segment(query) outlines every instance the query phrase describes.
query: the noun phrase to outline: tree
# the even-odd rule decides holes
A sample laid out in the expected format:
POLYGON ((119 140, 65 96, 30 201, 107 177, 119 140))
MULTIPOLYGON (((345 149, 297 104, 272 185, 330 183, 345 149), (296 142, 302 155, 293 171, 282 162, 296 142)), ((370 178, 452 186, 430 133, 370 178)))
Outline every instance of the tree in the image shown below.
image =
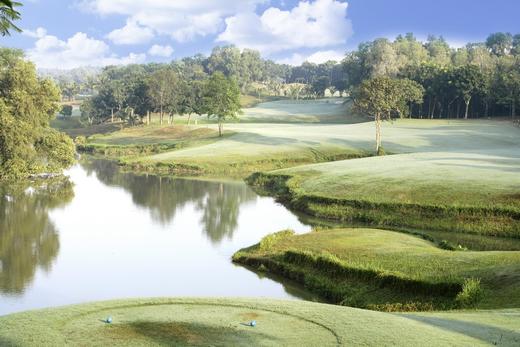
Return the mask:
POLYGON ((514 57, 504 57, 500 61, 497 67, 497 72, 494 83, 494 94, 497 99, 497 103, 504 106, 509 107, 511 119, 513 119, 517 116, 516 111, 516 105, 520 100, 520 57, 512 58, 514 57))
POLYGON ((480 93, 484 88, 484 77, 477 66, 473 65, 467 65, 456 68, 454 71, 454 82, 455 89, 460 97, 464 100, 465 106, 465 112, 464 119, 468 119, 469 107, 470 103, 474 95, 480 93))
POLYGON ((451 49, 449 45, 441 35, 441 37, 437 37, 430 35, 427 39, 425 46, 428 51, 430 57, 430 61, 435 64, 443 66, 450 64, 451 60, 451 49))
POLYGON ((396 85, 397 90, 400 94, 396 110, 400 118, 408 117, 412 112, 412 108, 414 104, 422 104, 425 90, 420 84, 416 82, 409 79, 398 79, 394 81, 396 85))
POLYGON ((319 96, 323 96, 325 92, 326 89, 330 87, 330 78, 327 76, 321 76, 314 80, 312 84, 312 90, 315 94, 319 96))
POLYGON ((512 48, 513 42, 513 37, 510 33, 506 33, 498 32, 499 33, 494 33, 488 36, 486 40, 486 46, 490 49, 492 53, 498 56, 501 56, 509 54, 512 48))
MULTIPOLYGON (((74 146, 71 139, 50 127, 49 123, 60 109, 59 103, 60 99, 59 89, 51 80, 38 78, 33 64, 14 54, 9 54, 1 58, 8 63, 0 67, 0 179, 15 179, 42 172, 55 172, 71 165, 74 161, 74 146)), ((8 51, 4 50, 0 53, 8 51)))
POLYGON ((191 115, 194 114, 200 116, 206 113, 206 108, 204 99, 205 95, 205 87, 207 82, 203 80, 194 80, 190 82, 184 81, 182 86, 180 90, 181 97, 180 104, 180 113, 184 115, 188 115, 188 125, 190 125, 191 119, 191 115))
POLYGON ((61 111, 60 113, 64 116, 68 117, 72 116, 72 111, 73 109, 71 105, 64 105, 61 107, 61 111))
POLYGON ((14 24, 14 21, 19 20, 21 17, 20 13, 14 8, 17 7, 22 6, 22 3, 9 0, 0 0, 0 32, 1 36, 9 36, 12 29, 17 32, 21 32, 22 30, 14 24))
POLYGON ((381 124, 383 119, 390 119, 393 113, 401 113, 404 105, 410 102, 416 102, 422 99, 422 88, 414 81, 394 79, 386 76, 383 76, 363 81, 354 93, 354 106, 357 111, 373 116, 375 120, 376 130, 376 153, 379 155, 383 153, 381 135, 381 124))
POLYGON ((148 86, 151 99, 156 111, 159 111, 160 115, 160 123, 162 126, 165 110, 169 111, 170 116, 169 121, 171 121, 172 114, 176 109, 178 105, 177 105, 175 97, 177 84, 179 83, 179 78, 177 73, 170 67, 166 67, 155 71, 150 77, 148 81, 148 86))
POLYGON ((206 85, 205 92, 204 102, 208 117, 216 117, 218 122, 219 136, 223 136, 223 124, 227 119, 232 118, 236 119, 241 112, 239 87, 234 79, 224 76, 224 74, 220 72, 215 72, 209 79, 206 85))

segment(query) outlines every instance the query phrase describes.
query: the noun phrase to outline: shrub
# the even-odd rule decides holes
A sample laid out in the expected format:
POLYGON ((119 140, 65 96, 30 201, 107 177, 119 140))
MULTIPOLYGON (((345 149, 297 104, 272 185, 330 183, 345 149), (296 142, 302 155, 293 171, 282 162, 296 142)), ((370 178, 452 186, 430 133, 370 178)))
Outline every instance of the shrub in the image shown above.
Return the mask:
POLYGON ((68 117, 72 116, 73 107, 70 105, 63 105, 60 112, 63 116, 67 116, 68 117))
POLYGON ((464 308, 471 308, 475 307, 481 300, 483 296, 483 290, 481 286, 481 282, 480 279, 469 278, 464 281, 461 292, 456 296, 456 301, 459 307, 464 308))
POLYGON ((74 140, 75 144, 78 145, 82 146, 86 145, 87 141, 85 136, 77 136, 74 140))

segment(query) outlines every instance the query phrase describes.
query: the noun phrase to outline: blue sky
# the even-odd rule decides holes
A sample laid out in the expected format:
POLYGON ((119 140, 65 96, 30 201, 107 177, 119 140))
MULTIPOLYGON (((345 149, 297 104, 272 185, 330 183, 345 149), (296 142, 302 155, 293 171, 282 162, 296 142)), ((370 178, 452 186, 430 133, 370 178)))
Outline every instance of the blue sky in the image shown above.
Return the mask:
POLYGON ((2 39, 2 45, 25 49, 28 57, 44 68, 70 68, 85 65, 100 65, 169 60, 199 53, 208 54, 215 45, 234 44, 240 47, 260 50, 263 56, 282 62, 297 64, 307 59, 314 62, 340 57, 345 51, 354 49, 361 42, 380 37, 393 37, 400 33, 413 32, 421 39, 429 34, 442 35, 456 47, 470 41, 483 41, 489 33, 500 31, 520 33, 520 25, 517 17, 520 12, 520 0, 479 1, 475 0, 393 0, 312 0, 308 1, 288 0, 151 0, 144 1, 128 0, 22 0, 24 6, 21 10, 23 19, 18 23, 26 32, 2 39))

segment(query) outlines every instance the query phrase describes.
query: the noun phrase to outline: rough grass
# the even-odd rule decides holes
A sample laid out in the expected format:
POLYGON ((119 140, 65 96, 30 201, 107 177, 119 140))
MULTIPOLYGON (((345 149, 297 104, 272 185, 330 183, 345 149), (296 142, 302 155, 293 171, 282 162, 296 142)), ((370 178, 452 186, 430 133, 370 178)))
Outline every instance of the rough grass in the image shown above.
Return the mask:
POLYGON ((114 132, 120 130, 124 127, 122 123, 111 123, 101 124, 89 126, 84 125, 79 121, 79 117, 70 117, 68 118, 56 119, 51 122, 51 126, 56 129, 61 131, 73 138, 80 136, 89 136, 97 134, 104 134, 114 132))
POLYGON ((177 143, 181 140, 197 140, 209 138, 216 138, 219 134, 213 129, 202 127, 193 127, 178 125, 176 126, 142 126, 127 128, 117 132, 105 135, 94 136, 89 139, 91 143, 101 145, 115 145, 119 146, 132 145, 161 144, 173 144, 177 143))
POLYGON ((416 345, 443 346, 449 345, 472 346, 488 345, 500 341, 500 345, 513 346, 518 344, 519 312, 514 310, 485 312, 455 312, 443 314, 425 314, 399 315, 307 302, 249 299, 142 299, 134 300, 105 302, 29 312, 0 317, 0 345, 5 346, 62 346, 66 345, 113 346, 162 346, 166 345, 185 346, 211 345, 216 346, 246 345, 265 346, 295 345, 304 346, 371 345, 391 345, 412 346, 416 345), (108 316, 113 316, 113 324, 107 324, 102 321, 108 316), (244 325, 255 319, 258 325, 254 328, 244 325))
POLYGON ((406 234, 383 230, 358 228, 317 231, 302 235, 288 235, 285 231, 282 237, 270 237, 269 247, 261 247, 262 243, 239 251, 233 257, 234 261, 254 267, 262 265, 271 271, 296 280, 335 303, 380 310, 416 310, 443 309, 461 306, 456 297, 475 294, 472 280, 480 280, 484 296, 475 304, 482 308, 516 307, 520 306, 520 296, 516 289, 520 287, 520 252, 452 251, 444 250, 425 240, 406 234))

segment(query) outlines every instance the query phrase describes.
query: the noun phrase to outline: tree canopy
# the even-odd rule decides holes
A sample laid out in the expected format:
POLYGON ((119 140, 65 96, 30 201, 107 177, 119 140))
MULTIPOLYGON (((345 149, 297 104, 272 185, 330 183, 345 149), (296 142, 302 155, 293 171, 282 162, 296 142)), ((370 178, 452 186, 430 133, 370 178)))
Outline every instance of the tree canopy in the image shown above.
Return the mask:
POLYGON ((204 106, 209 118, 210 117, 216 117, 218 122, 219 130, 219 135, 223 136, 223 123, 230 118, 237 118, 241 111, 240 100, 240 92, 236 82, 233 78, 226 77, 220 72, 216 72, 208 79, 204 97, 204 106))
POLYGON ((19 2, 8 0, 0 0, 0 35, 4 36, 8 36, 12 30, 18 32, 23 31, 13 23, 21 18, 20 14, 15 8, 23 5, 19 2))
POLYGON ((50 128, 49 123, 55 116, 60 109, 59 103, 60 97, 59 89, 51 80, 38 78, 33 64, 24 60, 20 52, 2 48, 0 52, 0 59, 3 63, 0 68, 0 179, 13 178, 21 178, 31 174, 57 171, 72 164, 74 160, 74 147, 71 139, 64 134, 50 128))

